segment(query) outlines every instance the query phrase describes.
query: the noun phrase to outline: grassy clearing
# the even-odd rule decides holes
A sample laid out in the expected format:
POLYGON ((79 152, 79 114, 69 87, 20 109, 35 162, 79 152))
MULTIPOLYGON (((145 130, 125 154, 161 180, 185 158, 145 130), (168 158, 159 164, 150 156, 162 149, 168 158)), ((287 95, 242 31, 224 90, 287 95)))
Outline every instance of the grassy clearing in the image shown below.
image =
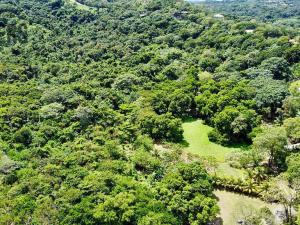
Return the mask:
POLYGON ((227 177, 242 178, 242 179, 246 177, 246 175, 245 171, 231 167, 228 163, 220 163, 217 168, 216 170, 216 174, 221 177, 227 177))
POLYGON ((204 123, 200 120, 193 120, 195 121, 187 122, 183 123, 184 134, 184 138, 188 145, 186 148, 187 151, 198 154, 201 156, 214 156, 218 161, 219 162, 225 162, 226 156, 230 153, 236 150, 240 150, 237 148, 230 148, 226 147, 210 142, 208 138, 208 134, 212 129, 212 128, 208 126, 203 124, 204 123))
POLYGON ((81 10, 92 10, 92 8, 88 6, 84 5, 80 3, 75 0, 66 0, 71 4, 76 5, 77 8, 81 10))
POLYGON ((244 171, 230 167, 228 163, 226 163, 226 157, 231 153, 235 151, 240 150, 240 148, 226 147, 210 142, 208 138, 208 133, 213 129, 208 126, 203 124, 202 120, 194 120, 183 123, 184 135, 185 142, 187 143, 186 151, 203 156, 211 156, 215 157, 219 164, 218 169, 217 167, 216 173, 220 176, 244 177, 244 171))
POLYGON ((225 191, 219 191, 219 190, 214 192, 215 195, 219 198, 219 202, 218 202, 221 212, 220 210, 220 215, 223 221, 223 225, 232 225, 237 224, 237 221, 242 219, 250 215, 252 215, 256 213, 256 211, 263 207, 268 207, 273 214, 275 214, 276 210, 282 210, 282 207, 276 204, 268 204, 259 199, 255 198, 252 198, 242 195, 225 191))

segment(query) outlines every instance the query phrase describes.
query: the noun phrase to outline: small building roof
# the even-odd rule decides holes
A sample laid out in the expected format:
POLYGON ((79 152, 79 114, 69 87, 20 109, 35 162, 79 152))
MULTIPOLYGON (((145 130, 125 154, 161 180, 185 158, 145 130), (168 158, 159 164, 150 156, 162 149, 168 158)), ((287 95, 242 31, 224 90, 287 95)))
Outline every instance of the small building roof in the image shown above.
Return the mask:
POLYGON ((248 33, 253 33, 254 31, 254 29, 246 29, 245 32, 248 33))
POLYGON ((224 15, 220 14, 216 14, 215 13, 214 18, 224 18, 224 15))

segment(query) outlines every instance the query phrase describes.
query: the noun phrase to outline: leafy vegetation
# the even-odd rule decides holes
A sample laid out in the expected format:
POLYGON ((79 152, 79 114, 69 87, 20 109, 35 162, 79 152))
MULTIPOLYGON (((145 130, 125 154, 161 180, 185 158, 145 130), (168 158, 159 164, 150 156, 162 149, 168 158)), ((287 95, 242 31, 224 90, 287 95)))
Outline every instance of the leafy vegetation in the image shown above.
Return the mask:
MULTIPOLYGON (((298 19, 300 15, 298 10, 300 6, 299 1, 295 0, 275 0, 271 1, 261 0, 232 0, 234 1, 226 0, 220 1, 210 0, 206 0, 204 3, 209 9, 213 9, 213 11, 221 12, 228 16, 235 18, 254 19, 258 19, 262 21, 276 23, 274 24, 287 25, 293 27, 299 27, 298 19)), ((201 1, 198 3, 203 3, 201 1)), ((197 0, 193 1, 198 2, 197 0)))
MULTIPOLYGON (((235 163, 237 167, 252 171, 245 182, 257 185, 269 183, 280 174, 288 184, 289 190, 298 192, 296 182, 299 177, 297 172, 299 131, 297 126, 300 113, 299 92, 299 28, 243 19, 219 19, 202 7, 182 1, 138 0, 127 1, 65 0, 2 0, 0 6, 0 224, 192 224, 206 224, 214 221, 219 211, 213 191, 217 178, 208 174, 204 159, 185 160, 179 149, 160 151, 153 147, 155 143, 171 142, 182 144, 185 136, 182 121, 187 118, 199 118, 212 128, 207 139, 200 145, 207 144, 207 151, 216 152, 223 161, 228 148, 213 144, 209 140, 224 145, 247 143, 251 149, 240 154, 235 163)), ((289 212, 299 205, 298 196, 289 202, 287 195, 276 194, 272 200, 285 204, 287 210, 285 221, 290 224, 295 222, 294 215, 289 212)), ((192 149, 197 137, 189 140, 192 149)), ((269 193, 276 189, 277 182, 274 183, 269 193)), ((244 185, 247 190, 253 186, 244 185)))

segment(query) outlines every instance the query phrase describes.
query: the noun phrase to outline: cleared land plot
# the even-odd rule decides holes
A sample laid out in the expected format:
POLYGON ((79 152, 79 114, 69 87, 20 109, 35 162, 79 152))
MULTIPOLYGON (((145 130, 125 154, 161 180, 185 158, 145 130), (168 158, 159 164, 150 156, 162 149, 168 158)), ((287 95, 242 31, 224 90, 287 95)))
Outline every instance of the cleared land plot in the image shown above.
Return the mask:
POLYGON ((244 177, 244 171, 230 167, 228 163, 226 163, 226 157, 231 153, 235 151, 240 150, 239 148, 231 148, 222 146, 211 142, 208 138, 208 133, 213 129, 208 126, 203 124, 203 121, 199 120, 196 120, 183 123, 184 134, 184 138, 187 143, 186 151, 203 156, 211 156, 215 157, 219 164, 216 173, 221 176, 244 177))
POLYGON ((84 5, 80 3, 75 0, 68 0, 68 2, 74 5, 76 5, 77 8, 81 10, 92 10, 92 8, 88 6, 84 5))
POLYGON ((226 156, 233 151, 239 149, 233 148, 223 147, 223 146, 210 142, 208 138, 208 134, 212 129, 212 128, 208 126, 203 124, 202 120, 194 120, 196 121, 187 122, 183 123, 184 134, 184 138, 187 143, 188 143, 188 147, 186 149, 187 151, 198 154, 201 156, 214 156, 220 162, 225 162, 226 156))

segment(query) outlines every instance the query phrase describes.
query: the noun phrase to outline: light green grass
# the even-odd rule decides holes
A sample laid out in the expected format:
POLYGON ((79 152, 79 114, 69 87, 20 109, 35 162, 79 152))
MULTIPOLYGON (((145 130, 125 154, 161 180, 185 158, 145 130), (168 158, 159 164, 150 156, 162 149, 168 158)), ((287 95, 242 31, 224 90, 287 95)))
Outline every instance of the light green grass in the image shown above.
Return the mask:
POLYGON ((208 126, 203 124, 203 121, 199 120, 194 120, 187 122, 183 123, 184 134, 184 138, 188 145, 185 149, 186 151, 206 157, 211 156, 215 157, 219 164, 216 170, 216 174, 219 176, 224 176, 228 177, 228 176, 236 178, 242 178, 246 176, 243 170, 237 169, 230 166, 226 161, 226 157, 232 152, 240 150, 239 148, 231 148, 222 146, 211 142, 208 138, 208 133, 213 129, 208 126))
POLYGON ((187 122, 183 123, 184 134, 184 138, 187 143, 188 143, 188 147, 184 149, 190 152, 198 154, 201 156, 214 156, 217 160, 219 162, 225 162, 226 156, 227 156, 232 152, 236 150, 240 150, 237 148, 230 148, 219 145, 211 142, 208 138, 208 134, 212 129, 212 128, 208 126, 203 124, 204 123, 200 120, 194 120, 196 121, 187 122))
POLYGON ((276 210, 280 210, 283 208, 282 207, 276 204, 268 204, 259 199, 255 198, 252 198, 242 195, 225 191, 220 191, 218 190, 213 193, 219 198, 218 204, 220 208, 220 217, 221 217, 223 221, 223 225, 233 225, 237 224, 237 221, 242 219, 250 215, 252 215, 256 213, 256 211, 263 207, 268 207, 273 214, 274 214, 276 210))
POLYGON ((66 0, 71 4, 76 5, 77 8, 81 10, 90 10, 88 11, 92 10, 92 7, 87 6, 80 3, 75 0, 66 0))
POLYGON ((216 169, 216 174, 220 177, 230 177, 243 179, 246 178, 246 172, 244 170, 231 167, 228 163, 224 162, 226 163, 220 163, 216 169))

